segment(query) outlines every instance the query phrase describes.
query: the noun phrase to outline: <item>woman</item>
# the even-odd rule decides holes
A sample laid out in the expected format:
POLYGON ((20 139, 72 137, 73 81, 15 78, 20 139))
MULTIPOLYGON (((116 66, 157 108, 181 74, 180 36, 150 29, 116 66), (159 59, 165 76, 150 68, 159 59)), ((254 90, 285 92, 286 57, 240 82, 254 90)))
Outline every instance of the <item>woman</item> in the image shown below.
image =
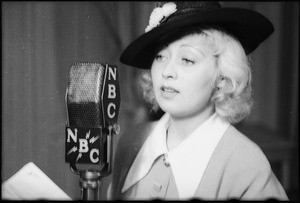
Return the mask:
POLYGON ((121 57, 121 62, 142 69, 149 69, 142 78, 145 99, 152 104, 154 110, 162 109, 165 113, 159 121, 140 125, 124 134, 119 142, 114 162, 113 179, 110 192, 113 199, 131 199, 135 200, 156 199, 179 199, 226 200, 230 199, 251 200, 277 199, 288 200, 285 192, 272 171, 269 162, 259 147, 231 125, 240 121, 249 115, 251 107, 251 72, 247 56, 252 51, 273 32, 273 26, 266 18, 255 12, 243 9, 233 8, 221 8, 220 3, 210 2, 179 2, 160 4, 153 10, 145 34, 134 41, 126 48, 121 57))

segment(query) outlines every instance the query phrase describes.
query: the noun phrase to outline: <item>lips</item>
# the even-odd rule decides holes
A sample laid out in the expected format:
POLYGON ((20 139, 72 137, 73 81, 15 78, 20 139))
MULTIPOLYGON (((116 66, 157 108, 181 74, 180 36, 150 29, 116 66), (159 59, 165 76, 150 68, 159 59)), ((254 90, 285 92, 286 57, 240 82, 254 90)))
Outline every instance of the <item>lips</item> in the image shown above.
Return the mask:
POLYGON ((161 89, 163 93, 174 94, 179 93, 179 91, 171 87, 166 86, 162 86, 161 89))

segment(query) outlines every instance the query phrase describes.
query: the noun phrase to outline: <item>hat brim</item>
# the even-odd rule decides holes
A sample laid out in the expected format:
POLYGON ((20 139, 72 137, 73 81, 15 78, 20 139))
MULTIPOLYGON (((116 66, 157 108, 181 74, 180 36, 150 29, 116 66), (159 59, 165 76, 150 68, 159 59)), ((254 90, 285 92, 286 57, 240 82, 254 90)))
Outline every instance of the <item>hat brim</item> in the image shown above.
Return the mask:
POLYGON ((221 8, 219 9, 211 10, 183 15, 172 21, 164 23, 139 37, 130 44, 128 46, 123 52, 120 58, 120 61, 125 64, 142 69, 150 69, 156 49, 159 45, 160 39, 164 36, 171 33, 174 34, 186 27, 194 25, 214 25, 223 29, 237 38, 245 49, 246 54, 253 52, 259 45, 262 42, 272 34, 274 30, 272 23, 262 15, 254 11, 241 8, 221 8))

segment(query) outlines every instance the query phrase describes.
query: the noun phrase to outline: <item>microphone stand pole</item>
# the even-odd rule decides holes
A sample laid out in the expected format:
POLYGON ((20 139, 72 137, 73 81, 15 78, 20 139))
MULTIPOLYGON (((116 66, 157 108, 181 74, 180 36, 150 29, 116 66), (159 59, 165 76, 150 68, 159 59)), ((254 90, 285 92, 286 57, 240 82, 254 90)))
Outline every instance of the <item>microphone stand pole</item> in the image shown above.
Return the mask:
POLYGON ((100 172, 96 171, 84 171, 80 173, 80 177, 79 184, 81 188, 81 199, 84 200, 99 200, 101 182, 100 177, 101 179, 100 172))
POLYGON ((119 129, 116 129, 115 126, 109 126, 109 129, 102 128, 102 133, 107 136, 107 161, 104 165, 102 169, 98 170, 89 169, 85 170, 81 170, 77 169, 76 164, 77 163, 70 163, 70 167, 72 172, 80 176, 79 184, 81 189, 81 199, 84 200, 100 200, 100 198, 101 178, 102 178, 110 174, 111 170, 112 156, 113 151, 111 150, 113 149, 112 144, 112 138, 113 134, 118 134, 119 129))

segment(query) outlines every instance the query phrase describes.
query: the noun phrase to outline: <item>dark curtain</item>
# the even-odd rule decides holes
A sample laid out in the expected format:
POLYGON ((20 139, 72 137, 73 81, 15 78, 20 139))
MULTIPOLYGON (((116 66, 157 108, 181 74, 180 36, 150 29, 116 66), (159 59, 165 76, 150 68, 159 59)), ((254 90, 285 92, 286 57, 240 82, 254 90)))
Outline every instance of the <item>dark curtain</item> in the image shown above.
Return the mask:
MULTIPOLYGON (((149 119, 147 110, 144 104, 136 83, 139 70, 124 65, 119 62, 119 57, 123 49, 134 39, 144 32, 150 14, 156 2, 24 2, 2 2, 2 171, 2 182, 9 178, 28 162, 33 162, 73 199, 80 199, 79 177, 71 172, 69 165, 65 163, 64 157, 65 151, 65 129, 66 117, 65 94, 69 69, 75 62, 99 62, 113 64, 119 67, 121 95, 121 105, 119 115, 120 133, 114 139, 115 146, 124 131, 138 123, 149 119)), ((255 105, 252 114, 245 122, 251 124, 259 123, 279 133, 283 139, 291 140, 295 143, 297 152, 298 130, 298 103, 299 33, 299 2, 224 2, 223 6, 231 6, 249 8, 257 11, 268 17, 274 25, 275 31, 273 35, 252 54, 253 62, 253 85, 255 105)), ((289 184, 291 188, 298 188, 298 158, 292 164, 291 174, 295 177, 289 184)), ((104 195, 110 177, 105 177, 103 181, 102 191, 104 195)))

